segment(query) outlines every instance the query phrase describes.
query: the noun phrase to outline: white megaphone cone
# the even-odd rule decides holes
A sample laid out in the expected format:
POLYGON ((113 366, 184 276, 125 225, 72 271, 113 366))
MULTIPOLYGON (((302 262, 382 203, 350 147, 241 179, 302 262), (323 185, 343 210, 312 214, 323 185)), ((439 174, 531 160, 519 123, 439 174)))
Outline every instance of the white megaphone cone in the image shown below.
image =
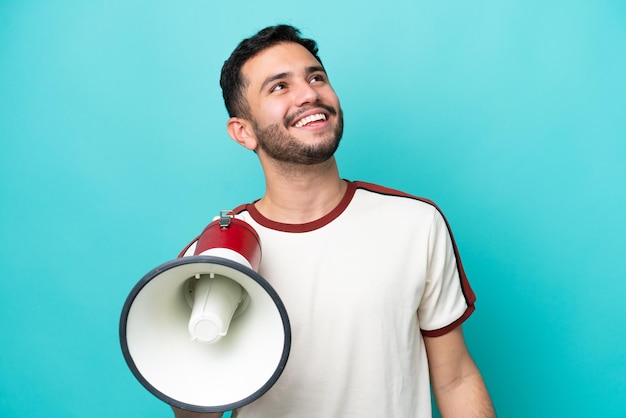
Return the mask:
POLYGON ((156 267, 139 281, 130 293, 124 305, 120 321, 120 341, 125 359, 130 369, 143 386, 160 399, 175 407, 196 412, 219 412, 235 409, 251 402, 263 395, 278 379, 287 362, 291 341, 290 325, 283 303, 268 282, 257 273, 261 257, 261 249, 258 235, 250 225, 234 217, 231 212, 222 212, 221 217, 207 226, 195 244, 194 255, 173 260, 156 267))

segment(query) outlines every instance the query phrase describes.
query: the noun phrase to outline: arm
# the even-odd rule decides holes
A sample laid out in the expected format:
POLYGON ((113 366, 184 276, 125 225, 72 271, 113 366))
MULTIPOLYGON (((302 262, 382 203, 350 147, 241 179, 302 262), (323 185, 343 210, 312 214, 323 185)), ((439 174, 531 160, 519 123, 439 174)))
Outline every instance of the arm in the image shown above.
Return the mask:
POLYGON ((201 413, 193 412, 172 407, 172 409, 174 412, 174 417, 177 418, 218 418, 222 417, 223 413, 222 412, 214 413, 201 413))
POLYGON ((447 334, 437 337, 424 337, 430 371, 431 384, 438 409, 444 418, 462 417, 467 418, 495 418, 496 414, 489 394, 479 371, 470 355, 466 346, 461 327, 459 326, 447 334))

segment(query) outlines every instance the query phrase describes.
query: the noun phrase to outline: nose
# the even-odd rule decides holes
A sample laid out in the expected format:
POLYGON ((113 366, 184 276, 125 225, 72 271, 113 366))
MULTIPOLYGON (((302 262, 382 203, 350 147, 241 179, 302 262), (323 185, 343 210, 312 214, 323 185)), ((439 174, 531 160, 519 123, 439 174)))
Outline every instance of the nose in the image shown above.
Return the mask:
POLYGON ((319 94, 315 87, 306 80, 302 80, 297 86, 294 90, 295 99, 295 104, 298 106, 302 106, 308 104, 318 102, 319 94))

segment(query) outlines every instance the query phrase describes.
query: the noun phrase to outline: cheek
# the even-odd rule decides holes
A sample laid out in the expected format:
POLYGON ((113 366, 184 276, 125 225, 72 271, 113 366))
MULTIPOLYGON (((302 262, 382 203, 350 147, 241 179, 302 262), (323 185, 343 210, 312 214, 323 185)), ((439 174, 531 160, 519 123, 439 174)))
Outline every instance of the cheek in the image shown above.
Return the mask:
POLYGON ((328 86, 328 88, 323 92, 322 97, 324 97, 325 102, 329 104, 331 104, 337 107, 338 108, 340 104, 339 99, 332 87, 328 86))
POLYGON ((268 101, 260 104, 256 113, 257 115, 257 121, 260 122, 261 126, 267 126, 272 124, 276 124, 283 125, 283 122, 288 113, 288 107, 281 103, 274 101, 268 101))

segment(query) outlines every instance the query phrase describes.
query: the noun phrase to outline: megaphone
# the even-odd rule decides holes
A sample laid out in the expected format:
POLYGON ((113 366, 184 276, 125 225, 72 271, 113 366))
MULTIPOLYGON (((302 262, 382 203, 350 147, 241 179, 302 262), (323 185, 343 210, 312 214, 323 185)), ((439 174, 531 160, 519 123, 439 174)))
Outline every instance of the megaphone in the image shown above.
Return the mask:
POLYGON ((123 354, 128 366, 138 381, 155 396, 174 407, 195 412, 221 412, 239 408, 257 399, 273 386, 281 374, 287 362, 291 343, 291 331, 287 312, 277 293, 258 272, 261 256, 260 238, 251 226, 228 211, 222 211, 219 218, 210 223, 197 240, 194 254, 166 262, 147 273, 134 287, 125 301, 120 320, 119 336, 123 354))

